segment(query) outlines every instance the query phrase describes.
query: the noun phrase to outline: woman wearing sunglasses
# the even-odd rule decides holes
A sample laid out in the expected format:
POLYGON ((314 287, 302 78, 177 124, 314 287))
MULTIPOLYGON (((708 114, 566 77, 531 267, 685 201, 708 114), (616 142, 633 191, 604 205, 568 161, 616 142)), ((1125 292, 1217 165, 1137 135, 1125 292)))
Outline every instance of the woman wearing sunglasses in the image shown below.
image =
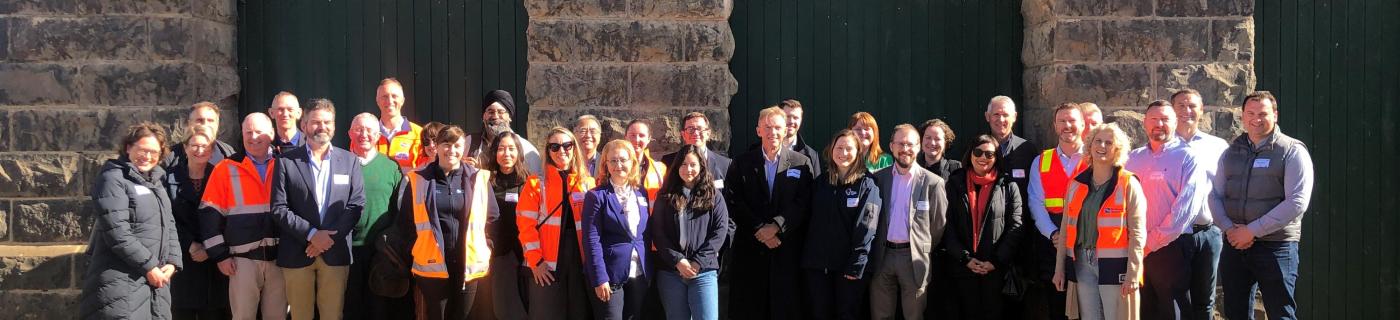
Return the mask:
POLYGON ((580 235, 584 194, 594 186, 594 181, 586 168, 577 147, 578 143, 571 131, 561 127, 553 127, 547 137, 546 151, 548 155, 543 172, 528 178, 519 195, 516 223, 524 253, 525 263, 531 270, 532 281, 528 291, 529 303, 528 312, 531 319, 589 319, 587 294, 590 290, 583 276, 583 258, 580 235))
POLYGON ((1147 236, 1145 196, 1134 174, 1123 168, 1129 149, 1129 137, 1115 124, 1095 126, 1089 133, 1090 143, 1083 157, 1092 161, 1088 170, 1074 177, 1067 190, 1067 203, 1060 229, 1065 231, 1057 235, 1057 256, 1053 283, 1058 290, 1067 291, 1067 299, 1074 308, 1068 308, 1067 315, 1082 319, 1139 319, 1138 292, 1143 274, 1144 249, 1147 236))
POLYGON ((1006 176, 999 175, 998 140, 988 135, 979 135, 962 161, 966 167, 952 172, 947 183, 949 205, 948 222, 944 243, 954 263, 953 278, 962 309, 971 319, 1001 319, 1003 287, 1021 234, 1021 200, 1018 186, 1006 176))

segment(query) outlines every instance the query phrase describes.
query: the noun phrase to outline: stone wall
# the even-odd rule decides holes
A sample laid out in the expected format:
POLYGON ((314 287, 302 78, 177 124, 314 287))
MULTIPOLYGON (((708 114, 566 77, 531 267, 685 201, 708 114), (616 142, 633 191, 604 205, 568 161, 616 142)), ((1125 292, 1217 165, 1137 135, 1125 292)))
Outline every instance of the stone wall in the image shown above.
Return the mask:
MULTIPOLYGON (((1095 102, 1104 109, 1106 121, 1120 121, 1134 138, 1135 146, 1144 143, 1140 113, 1150 101, 1167 98, 1182 87, 1202 91, 1206 112, 1201 122, 1203 130, 1227 139, 1241 132, 1237 115, 1242 97, 1255 88, 1253 0, 1027 0, 1021 5, 1026 24, 1022 59, 1026 68, 1024 74, 1027 101, 1021 104, 1023 119, 1051 119, 1054 106, 1066 102, 1095 102)), ((1027 134, 1049 144, 1053 140, 1051 121, 1026 121, 1027 134)))
POLYGON ((0 319, 38 319, 75 318, 82 273, 86 268, 84 250, 92 227, 94 210, 88 190, 102 162, 115 156, 119 137, 127 126, 142 121, 155 121, 171 128, 184 120, 188 105, 206 99, 224 106, 224 141, 233 137, 234 103, 239 86, 235 58, 235 2, 231 0, 88 1, 72 0, 0 0, 0 319))
POLYGON ((680 143, 678 119, 687 112, 700 111, 709 116, 715 141, 710 147, 726 151, 729 139, 729 101, 739 86, 726 65, 734 52, 734 39, 727 20, 733 8, 732 0, 524 0, 530 18, 527 31, 528 63, 526 94, 529 103, 528 132, 531 139, 542 139, 551 127, 558 125, 569 127, 577 116, 591 113, 603 120, 603 142, 622 137, 627 120, 644 119, 652 123, 653 151, 657 156, 674 150, 680 143))

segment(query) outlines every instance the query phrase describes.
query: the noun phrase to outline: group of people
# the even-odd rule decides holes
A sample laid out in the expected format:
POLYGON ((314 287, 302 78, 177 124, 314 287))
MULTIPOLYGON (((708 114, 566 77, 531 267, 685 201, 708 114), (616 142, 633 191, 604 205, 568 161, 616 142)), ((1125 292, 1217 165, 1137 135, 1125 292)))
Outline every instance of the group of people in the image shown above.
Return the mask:
POLYGON ((707 147, 713 129, 705 113, 689 113, 680 118, 683 147, 657 158, 650 152, 651 126, 640 119, 626 124, 624 139, 602 142, 602 121, 587 114, 532 141, 510 130, 516 107, 510 93, 496 89, 483 99, 482 129, 470 134, 458 126, 433 122, 421 126, 405 118, 403 85, 389 77, 376 88, 379 113, 354 115, 348 130, 349 150, 334 146, 336 109, 329 99, 312 99, 305 108, 291 92, 277 93, 267 111, 243 117, 241 151, 218 140, 219 107, 205 101, 192 106, 183 132, 174 136, 153 123, 134 125, 122 139, 118 158, 105 164, 91 194, 101 210, 89 249, 93 259, 83 281, 82 318, 279 319, 401 318, 450 319, 720 319, 720 284, 727 286, 728 319, 1011 319, 1209 319, 1217 280, 1224 286, 1225 317, 1251 320, 1255 290, 1261 290, 1269 318, 1293 319, 1301 222, 1312 188, 1311 163, 1304 144, 1277 129, 1277 98, 1263 91, 1245 96, 1242 114, 1245 133, 1229 142, 1200 131, 1202 94, 1188 89, 1146 106, 1143 124, 1149 143, 1135 150, 1118 124, 1104 124, 1101 111, 1091 103, 1065 103, 1054 109, 1055 147, 1045 149, 1011 132, 1018 115, 1012 99, 998 95, 986 107, 988 133, 974 137, 961 157, 945 155, 956 136, 944 120, 895 125, 887 145, 872 114, 859 112, 818 151, 800 137, 803 104, 789 99, 759 112, 755 130, 761 142, 730 158, 707 147))

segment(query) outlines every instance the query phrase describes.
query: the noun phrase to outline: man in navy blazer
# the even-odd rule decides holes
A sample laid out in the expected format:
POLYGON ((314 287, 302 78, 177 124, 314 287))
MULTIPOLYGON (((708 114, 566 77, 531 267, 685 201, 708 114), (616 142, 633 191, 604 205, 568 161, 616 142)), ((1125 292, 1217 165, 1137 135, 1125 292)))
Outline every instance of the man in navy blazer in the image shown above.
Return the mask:
POLYGON ((302 131, 308 135, 305 148, 295 148, 280 155, 279 165, 275 167, 272 182, 271 209, 281 228, 277 266, 282 267, 292 319, 312 319, 319 309, 320 319, 341 319, 349 265, 353 260, 349 243, 353 227, 358 221, 365 203, 362 169, 354 154, 346 150, 331 146, 330 141, 334 131, 335 109, 329 100, 315 99, 301 121, 302 131))

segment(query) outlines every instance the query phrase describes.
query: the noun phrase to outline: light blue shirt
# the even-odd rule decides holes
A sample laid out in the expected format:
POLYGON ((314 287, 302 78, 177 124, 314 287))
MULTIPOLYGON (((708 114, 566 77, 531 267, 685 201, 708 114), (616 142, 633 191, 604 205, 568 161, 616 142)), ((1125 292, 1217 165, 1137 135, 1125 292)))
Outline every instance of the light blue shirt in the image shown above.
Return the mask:
MULTIPOLYGON (((307 152, 312 158, 309 163, 314 177, 313 186, 315 200, 317 205, 319 220, 324 222, 324 215, 325 203, 331 175, 331 163, 330 150, 328 150, 319 162, 314 157, 314 153, 308 149, 307 152)), ((308 241, 318 230, 313 227, 308 233, 307 237, 308 241)))
MULTIPOLYGON (((1229 143, 1223 139, 1198 130, 1191 138, 1181 138, 1185 145, 1189 148, 1194 149, 1190 152, 1197 158, 1199 168, 1206 172, 1207 181, 1213 181, 1217 171, 1220 158, 1229 147, 1229 143)), ((1198 216, 1193 224, 1202 225, 1212 224, 1214 213, 1210 214, 1198 216)), ((1207 184, 1206 187, 1211 188, 1201 192, 1210 194, 1213 184, 1207 184)))
POLYGON ((1146 216, 1147 234, 1146 251, 1150 253, 1165 246, 1183 234, 1188 234, 1198 216, 1209 215, 1207 198, 1210 183, 1191 149, 1173 135, 1172 139, 1164 144, 1160 152, 1152 152, 1149 145, 1130 151, 1125 168, 1137 175, 1146 198, 1147 212, 1146 216))
POLYGON ((263 178, 267 177, 268 165, 271 161, 273 157, 271 150, 266 154, 265 159, 260 160, 256 157, 250 156, 246 156, 251 160, 259 174, 259 180, 266 180, 263 178))
POLYGON ((764 150, 764 157, 765 162, 764 166, 765 170, 765 176, 770 197, 771 199, 775 178, 776 176, 781 153, 781 148, 776 156, 775 154, 770 161, 767 154, 764 150))
MULTIPOLYGON (((1027 205, 1035 221, 1035 226, 1040 233, 1048 239, 1059 229, 1051 219, 1045 205, 1045 192, 1042 185, 1040 169, 1043 154, 1036 157, 1030 167, 1029 180, 1026 187, 1029 201, 1027 205)), ((1079 149, 1068 153, 1056 147, 1056 154, 1064 171, 1071 176, 1066 181, 1073 181, 1073 172, 1081 160, 1082 154, 1079 149)))

